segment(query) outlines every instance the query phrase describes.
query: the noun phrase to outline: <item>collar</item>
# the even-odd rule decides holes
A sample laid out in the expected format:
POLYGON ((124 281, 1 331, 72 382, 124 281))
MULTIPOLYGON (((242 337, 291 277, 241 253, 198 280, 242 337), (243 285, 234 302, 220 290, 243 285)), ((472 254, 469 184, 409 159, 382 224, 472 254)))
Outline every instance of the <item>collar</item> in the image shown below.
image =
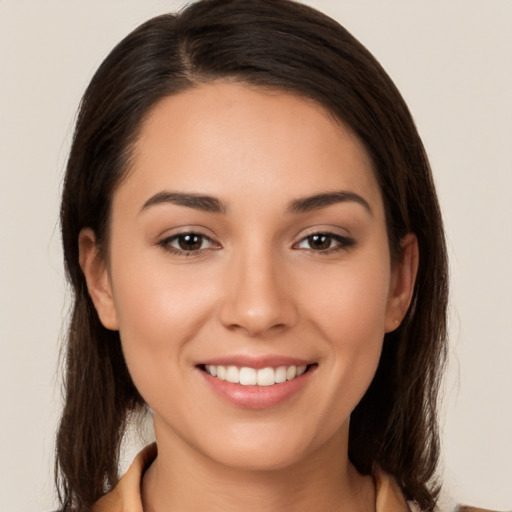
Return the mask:
MULTIPOLYGON (((90 512, 143 512, 140 488, 141 481, 145 470, 155 458, 157 454, 156 444, 154 443, 144 448, 136 457, 128 470, 118 483, 115 488, 97 501, 92 508, 90 512)), ((409 512, 410 510, 396 481, 376 464, 373 472, 373 476, 376 488, 376 512, 409 512)))

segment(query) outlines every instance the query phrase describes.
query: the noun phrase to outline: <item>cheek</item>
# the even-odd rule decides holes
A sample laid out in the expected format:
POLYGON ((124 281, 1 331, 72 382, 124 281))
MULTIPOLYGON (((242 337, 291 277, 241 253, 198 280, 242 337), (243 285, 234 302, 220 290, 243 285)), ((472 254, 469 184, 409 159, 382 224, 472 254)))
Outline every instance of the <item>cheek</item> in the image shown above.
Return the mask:
POLYGON ((189 328, 191 323, 200 321, 206 307, 210 305, 213 290, 209 273, 211 269, 205 268, 201 270, 189 265, 178 265, 170 263, 158 251, 145 251, 141 254, 119 258, 112 266, 116 271, 112 277, 114 301, 121 330, 133 330, 145 335, 155 331, 167 336, 173 333, 179 334, 181 330, 189 328), (165 332, 161 332, 164 326, 168 326, 165 332))
POLYGON ((214 303, 214 290, 205 285, 204 280, 192 275, 186 268, 170 271, 170 266, 158 264, 152 259, 138 258, 136 266, 127 261, 116 265, 116 273, 113 277, 113 293, 123 350, 129 371, 139 392, 146 398, 145 390, 155 387, 159 382, 179 381, 175 368, 186 369, 186 365, 176 365, 176 363, 186 363, 186 352, 187 342, 193 338, 208 319, 214 303), (174 369, 171 373, 170 364, 174 369))
POLYGON ((327 339, 334 340, 339 339, 341 343, 346 344, 352 340, 364 346, 365 339, 369 341, 373 338, 381 339, 385 332, 385 324, 390 284, 390 266, 386 260, 370 254, 367 258, 362 259, 355 264, 345 266, 341 265, 330 272, 326 272, 321 267, 317 273, 309 273, 307 282, 302 283, 302 293, 307 299, 311 313, 311 317, 324 332, 327 339))
POLYGON ((334 392, 325 398, 330 402, 324 405, 325 410, 337 411, 334 416, 345 417, 350 414, 364 394, 375 374, 380 358, 385 331, 386 313, 390 279, 390 268, 386 261, 382 262, 377 258, 370 258, 345 269, 341 267, 327 276, 321 273, 311 276, 315 286, 307 286, 308 295, 309 313, 308 317, 314 330, 321 333, 320 339, 325 353, 330 354, 325 363, 329 368, 331 382, 329 387, 334 392))

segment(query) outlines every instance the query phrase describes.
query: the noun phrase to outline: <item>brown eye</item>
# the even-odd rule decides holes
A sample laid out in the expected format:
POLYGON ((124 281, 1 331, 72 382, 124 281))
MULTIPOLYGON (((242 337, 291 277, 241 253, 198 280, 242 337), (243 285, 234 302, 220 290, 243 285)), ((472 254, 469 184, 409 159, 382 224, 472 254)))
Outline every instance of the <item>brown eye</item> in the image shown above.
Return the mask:
POLYGON ((319 233, 320 234, 315 234, 308 237, 307 238, 310 248, 314 250, 325 250, 331 248, 332 238, 329 234, 319 233))
POLYGON ((202 248, 203 241, 203 237, 200 235, 191 233, 189 234, 179 235, 176 240, 180 249, 186 251, 194 251, 198 250, 202 248))
POLYGON ((326 232, 318 232, 308 236, 299 241, 294 247, 296 249, 304 249, 315 252, 328 254, 329 253, 348 248, 356 244, 352 238, 345 237, 337 234, 326 232))
POLYGON ((201 253, 203 250, 216 249, 221 247, 206 236, 198 233, 188 232, 190 233, 182 233, 166 238, 159 242, 159 245, 169 252, 179 254, 201 253))

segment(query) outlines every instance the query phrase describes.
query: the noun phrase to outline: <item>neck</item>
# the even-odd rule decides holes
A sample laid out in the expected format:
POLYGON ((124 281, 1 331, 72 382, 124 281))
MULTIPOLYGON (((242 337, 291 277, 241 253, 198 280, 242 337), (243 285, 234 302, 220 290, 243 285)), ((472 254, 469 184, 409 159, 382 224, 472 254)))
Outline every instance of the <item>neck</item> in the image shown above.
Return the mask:
POLYGON ((198 452, 185 443, 178 443, 157 432, 158 457, 144 475, 142 490, 144 512, 156 512, 205 510, 240 511, 251 512, 264 510, 270 512, 286 510, 302 511, 321 510, 327 512, 343 511, 368 512, 375 510, 375 492, 372 477, 360 475, 349 461, 347 453, 348 432, 342 432, 306 457, 283 468, 259 470, 225 466, 198 452))

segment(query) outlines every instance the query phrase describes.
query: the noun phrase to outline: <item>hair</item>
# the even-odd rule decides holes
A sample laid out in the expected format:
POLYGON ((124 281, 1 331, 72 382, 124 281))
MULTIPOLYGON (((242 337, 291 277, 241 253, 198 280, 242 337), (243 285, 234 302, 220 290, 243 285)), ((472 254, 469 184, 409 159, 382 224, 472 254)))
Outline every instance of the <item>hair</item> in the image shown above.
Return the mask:
POLYGON ((351 416, 348 457, 361 473, 369 474, 375 462, 396 478, 407 499, 415 501, 423 510, 434 510, 439 490, 436 473, 439 454, 437 415, 439 381, 446 354, 447 259, 442 221, 428 160, 408 108, 390 78, 368 50, 337 22, 305 5, 286 0, 202 0, 177 13, 156 17, 138 27, 114 48, 95 73, 81 101, 64 182, 61 209, 61 225, 66 273, 75 295, 65 350, 65 403, 56 440, 56 483, 62 511, 82 512, 117 483, 120 445, 130 416, 146 407, 131 379, 124 360, 119 334, 102 326, 90 297, 79 263, 78 239, 81 228, 92 228, 102 251, 108 251, 108 229, 113 193, 129 171, 131 154, 145 117, 162 98, 217 80, 227 80, 279 90, 315 101, 355 133, 371 157, 384 202, 391 257, 400 258, 400 242, 407 233, 416 234, 421 258, 411 306, 399 329, 385 335, 382 355, 374 380, 351 416))

